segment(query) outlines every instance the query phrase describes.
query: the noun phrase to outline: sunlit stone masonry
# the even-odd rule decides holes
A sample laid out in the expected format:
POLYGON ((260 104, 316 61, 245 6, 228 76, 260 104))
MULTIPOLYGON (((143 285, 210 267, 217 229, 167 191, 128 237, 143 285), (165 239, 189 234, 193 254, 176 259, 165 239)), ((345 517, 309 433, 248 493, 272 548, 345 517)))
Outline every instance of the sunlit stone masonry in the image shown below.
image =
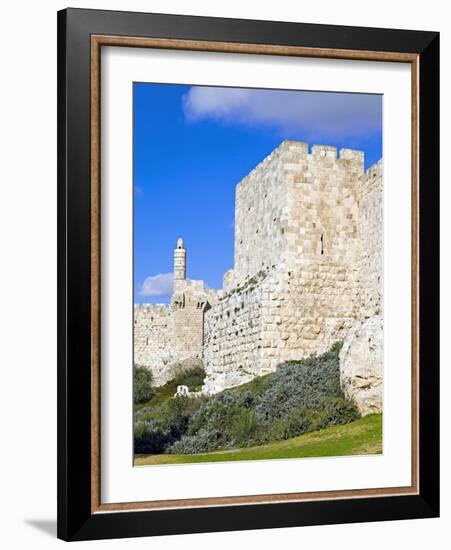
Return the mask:
MULTIPOLYGON (((383 193, 381 160, 365 172, 363 152, 343 148, 338 155, 335 147, 314 145, 309 153, 307 143, 284 141, 236 186, 234 267, 224 275, 223 289, 216 291, 208 290, 202 282, 186 280, 186 251, 180 238, 174 253, 174 292, 170 306, 135 306, 135 362, 150 367, 159 383, 169 380, 174 363, 193 359, 202 360, 207 374, 203 388, 206 393, 215 393, 273 371, 283 361, 301 358, 328 350, 335 341, 343 340, 366 320, 382 314, 382 207, 383 193)), ((372 394, 370 411, 382 406, 382 380, 377 374, 377 388, 372 394)), ((352 385, 351 395, 358 400, 359 386, 348 376, 341 378, 345 390, 352 385)), ((381 333, 375 339, 382 343, 382 321, 370 326, 381 333)), ((379 364, 383 358, 379 349, 376 358, 370 357, 367 364, 379 364)), ((357 357, 352 352, 352 341, 347 348, 347 357, 357 357)), ((364 349, 359 341, 359 354, 364 349)), ((371 354, 371 345, 364 352, 371 354)))
POLYGON ((134 309, 134 363, 150 368, 154 376, 154 385, 162 385, 174 377, 179 370, 197 365, 202 361, 204 338, 204 317, 207 310, 217 303, 217 295, 215 291, 207 288, 202 280, 187 280, 186 275, 186 251, 183 240, 179 237, 174 253, 174 279, 171 305, 135 304, 134 309))

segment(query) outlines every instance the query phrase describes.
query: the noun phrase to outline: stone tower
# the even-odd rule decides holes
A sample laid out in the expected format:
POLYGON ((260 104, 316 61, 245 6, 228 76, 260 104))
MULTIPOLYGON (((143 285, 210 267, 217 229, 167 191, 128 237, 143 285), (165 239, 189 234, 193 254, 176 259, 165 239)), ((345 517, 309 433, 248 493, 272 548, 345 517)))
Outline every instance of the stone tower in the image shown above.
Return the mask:
POLYGON ((184 285, 179 282, 186 280, 186 250, 184 246, 183 238, 178 238, 176 247, 174 250, 174 293, 177 289, 184 285))
POLYGON ((206 374, 204 390, 212 393, 247 382, 253 378, 273 371, 284 361, 299 360, 316 353, 323 353, 336 342, 344 339, 357 321, 381 314, 382 307, 382 164, 377 164, 365 172, 363 152, 343 148, 339 153, 335 147, 314 144, 310 153, 307 143, 285 141, 236 186, 234 267, 225 274, 223 291, 217 305, 205 313, 203 356, 206 374))
POLYGON ((181 360, 192 358, 201 358, 203 349, 203 336, 204 312, 208 304, 209 293, 205 289, 203 281, 189 280, 186 279, 186 249, 182 238, 179 238, 174 253, 174 290, 172 300, 172 305, 174 324, 174 349, 177 356, 181 360))

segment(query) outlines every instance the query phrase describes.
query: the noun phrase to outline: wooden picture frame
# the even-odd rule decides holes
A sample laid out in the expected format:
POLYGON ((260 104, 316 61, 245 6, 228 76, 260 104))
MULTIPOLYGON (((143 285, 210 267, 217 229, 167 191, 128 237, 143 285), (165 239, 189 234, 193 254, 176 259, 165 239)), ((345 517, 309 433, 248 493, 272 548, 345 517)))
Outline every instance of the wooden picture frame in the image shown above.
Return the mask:
POLYGON ((439 222, 439 34, 432 32, 364 28, 76 9, 67 9, 58 13, 58 441, 58 537, 67 540, 79 540, 248 529, 415 518, 436 517, 439 512, 439 222), (412 482, 410 487, 305 493, 295 493, 133 503, 102 504, 100 500, 100 287, 100 50, 104 46, 175 49, 341 59, 402 62, 412 64, 412 276, 412 482))

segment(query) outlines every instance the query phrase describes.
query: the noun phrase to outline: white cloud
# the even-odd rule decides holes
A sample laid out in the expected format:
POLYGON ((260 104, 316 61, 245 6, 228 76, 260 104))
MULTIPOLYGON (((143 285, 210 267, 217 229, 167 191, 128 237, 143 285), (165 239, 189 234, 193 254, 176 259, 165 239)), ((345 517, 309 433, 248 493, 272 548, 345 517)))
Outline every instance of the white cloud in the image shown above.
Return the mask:
POLYGON ((382 104, 381 97, 376 95, 321 92, 312 92, 231 88, 200 87, 194 86, 183 97, 183 108, 186 119, 193 122, 204 119, 212 119, 227 123, 255 126, 270 126, 288 135, 303 132, 307 139, 310 135, 321 134, 332 139, 337 139, 352 135, 356 136, 380 130, 382 121, 382 104))
POLYGON ((173 286, 173 273, 162 273, 156 275, 147 277, 142 284, 139 290, 139 295, 148 297, 153 296, 166 296, 172 294, 173 286))

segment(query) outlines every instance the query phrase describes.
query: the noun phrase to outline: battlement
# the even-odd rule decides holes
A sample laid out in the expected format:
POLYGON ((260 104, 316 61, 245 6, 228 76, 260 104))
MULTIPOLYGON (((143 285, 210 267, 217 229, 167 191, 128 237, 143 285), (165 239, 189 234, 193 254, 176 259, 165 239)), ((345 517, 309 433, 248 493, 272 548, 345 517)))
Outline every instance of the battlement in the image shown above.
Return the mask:
POLYGON ((379 161, 367 169, 363 177, 366 178, 370 179, 379 178, 383 176, 383 162, 381 158, 379 161))
POLYGON ((342 148, 339 152, 335 146, 313 144, 309 153, 309 143, 289 140, 285 140, 266 157, 245 177, 237 184, 237 189, 245 186, 255 178, 263 175, 265 171, 273 169, 276 164, 280 164, 280 169, 284 169, 288 172, 298 169, 301 164, 305 163, 327 161, 328 163, 334 161, 345 169, 363 174, 364 170, 364 151, 342 148))
POLYGON ((310 154, 306 142, 284 141, 236 186, 235 225, 235 255, 234 270, 226 276, 225 282, 227 287, 256 272, 284 262, 288 264, 298 264, 301 259, 308 261, 319 255, 334 256, 336 260, 351 261, 354 253, 358 219, 359 182, 364 173, 364 152, 343 148, 338 152, 336 147, 324 145, 313 145, 310 154))
POLYGON ((323 159, 336 160, 337 158, 337 148, 332 146, 320 145, 313 145, 311 149, 311 154, 309 155, 309 159, 319 160, 323 159))
POLYGON ((251 181, 267 170, 272 165, 280 161, 284 163, 291 162, 297 163, 302 159, 307 159, 308 155, 308 144, 303 142, 284 140, 268 155, 246 176, 237 184, 237 188, 245 186, 247 182, 251 181))

